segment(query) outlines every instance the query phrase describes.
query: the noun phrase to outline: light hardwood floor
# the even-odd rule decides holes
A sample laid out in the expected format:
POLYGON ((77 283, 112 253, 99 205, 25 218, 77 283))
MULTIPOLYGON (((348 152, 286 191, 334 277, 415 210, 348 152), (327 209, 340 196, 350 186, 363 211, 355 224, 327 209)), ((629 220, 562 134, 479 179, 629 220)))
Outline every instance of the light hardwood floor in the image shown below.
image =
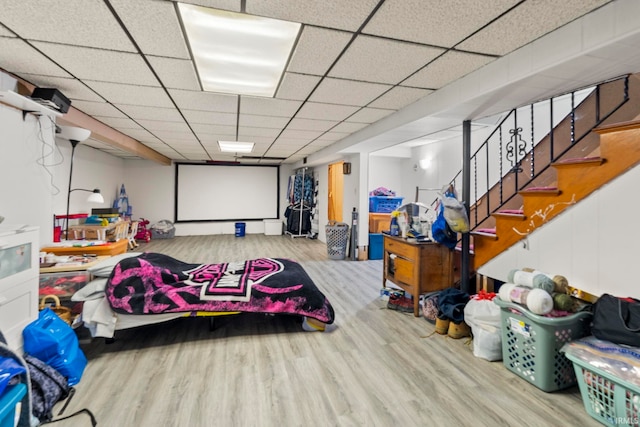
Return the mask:
MULTIPOLYGON (((337 321, 324 332, 303 332, 298 318, 283 316, 244 315, 219 318, 215 331, 209 331, 207 318, 189 318, 117 332, 115 343, 107 344, 100 338, 81 344, 90 362, 65 415, 87 406, 96 416, 99 426, 107 427, 312 426, 599 426, 585 411, 577 387, 555 393, 545 393, 510 372, 499 362, 489 362, 473 357, 471 345, 432 333, 433 326, 422 318, 386 309, 386 304, 379 296, 382 272, 382 261, 337 261, 328 259, 325 244, 319 241, 278 236, 248 235, 242 238, 216 235, 157 240, 140 246, 139 250, 161 252, 188 262, 231 261, 264 256, 297 259, 334 306, 337 321)), ((89 426, 89 420, 82 415, 60 423, 65 426, 89 426)))

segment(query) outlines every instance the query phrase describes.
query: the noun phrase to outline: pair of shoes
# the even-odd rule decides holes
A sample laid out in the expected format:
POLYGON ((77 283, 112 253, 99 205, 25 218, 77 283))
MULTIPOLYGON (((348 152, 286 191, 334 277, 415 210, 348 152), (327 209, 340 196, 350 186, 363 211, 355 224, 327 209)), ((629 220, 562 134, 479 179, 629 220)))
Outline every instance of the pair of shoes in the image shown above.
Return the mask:
POLYGON ((389 299, 387 304, 387 308, 390 309, 408 313, 414 313, 413 300, 394 293, 389 295, 389 299))
POLYGON ((435 332, 441 335, 446 335, 448 332, 451 323, 449 319, 445 318, 438 317, 436 318, 435 327, 435 332))
POLYGON ((448 328, 447 335, 451 338, 458 339, 470 336, 470 328, 463 320, 459 323, 454 323, 456 322, 451 321, 448 328))

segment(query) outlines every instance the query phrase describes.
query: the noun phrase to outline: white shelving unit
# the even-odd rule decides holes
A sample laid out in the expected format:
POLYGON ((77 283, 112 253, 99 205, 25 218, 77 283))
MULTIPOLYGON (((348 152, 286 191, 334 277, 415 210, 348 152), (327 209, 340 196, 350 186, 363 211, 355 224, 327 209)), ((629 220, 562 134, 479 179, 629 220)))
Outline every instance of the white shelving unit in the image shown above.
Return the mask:
POLYGON ((0 231, 0 327, 10 347, 16 350, 21 350, 23 346, 22 329, 38 317, 38 292, 39 262, 38 258, 39 248, 39 228, 32 226, 19 226, 1 225, 0 231))
POLYGON ((12 91, 0 91, 0 102, 14 107, 23 111, 23 117, 29 113, 37 115, 44 115, 56 117, 62 116, 63 114, 39 103, 29 98, 12 91))

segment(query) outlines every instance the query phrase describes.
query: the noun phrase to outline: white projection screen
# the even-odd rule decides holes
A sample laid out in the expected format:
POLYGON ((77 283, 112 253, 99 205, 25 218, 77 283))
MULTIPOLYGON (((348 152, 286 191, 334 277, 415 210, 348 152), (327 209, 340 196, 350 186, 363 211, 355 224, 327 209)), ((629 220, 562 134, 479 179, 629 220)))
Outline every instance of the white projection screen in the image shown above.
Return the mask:
POLYGON ((273 219, 278 218, 279 210, 279 166, 192 164, 176 163, 175 190, 175 222, 226 221, 273 219))

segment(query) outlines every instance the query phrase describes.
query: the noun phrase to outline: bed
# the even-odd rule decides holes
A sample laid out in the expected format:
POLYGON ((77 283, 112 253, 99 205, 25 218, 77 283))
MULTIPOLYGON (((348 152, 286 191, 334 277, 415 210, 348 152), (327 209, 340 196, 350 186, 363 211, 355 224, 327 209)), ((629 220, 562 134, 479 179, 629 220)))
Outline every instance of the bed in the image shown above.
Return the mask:
POLYGON ((129 253, 111 258, 87 270, 94 278, 73 296, 72 300, 84 302, 80 320, 91 332, 94 337, 112 338, 116 330, 162 322, 180 317, 216 316, 243 313, 283 314, 301 316, 304 331, 322 331, 334 321, 334 310, 327 298, 317 287, 300 264, 293 260, 281 258, 261 258, 235 262, 212 264, 199 264, 187 263, 163 254, 148 252, 144 253, 129 253))

